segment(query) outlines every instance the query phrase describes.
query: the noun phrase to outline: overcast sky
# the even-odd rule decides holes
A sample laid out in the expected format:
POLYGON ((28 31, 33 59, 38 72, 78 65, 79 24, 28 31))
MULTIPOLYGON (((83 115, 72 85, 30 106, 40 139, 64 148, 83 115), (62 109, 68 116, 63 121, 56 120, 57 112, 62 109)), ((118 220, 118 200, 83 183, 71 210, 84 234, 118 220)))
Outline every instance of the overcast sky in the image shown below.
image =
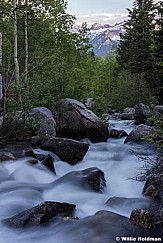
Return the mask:
POLYGON ((128 12, 127 12, 126 8, 132 8, 132 6, 133 0, 66 0, 68 4, 68 13, 69 13, 76 16, 77 18, 77 23, 81 23, 86 21, 89 25, 90 24, 97 22, 102 24, 104 23, 113 24, 121 21, 127 18, 127 16, 128 12))

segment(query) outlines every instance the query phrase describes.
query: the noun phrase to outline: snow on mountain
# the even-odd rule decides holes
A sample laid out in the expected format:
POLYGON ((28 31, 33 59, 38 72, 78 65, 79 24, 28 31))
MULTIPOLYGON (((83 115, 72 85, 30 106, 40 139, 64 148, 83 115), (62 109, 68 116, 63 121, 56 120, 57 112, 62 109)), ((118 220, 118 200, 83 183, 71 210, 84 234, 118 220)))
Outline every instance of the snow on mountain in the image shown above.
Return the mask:
MULTIPOLYGON (((103 24, 95 23, 91 26, 89 28, 87 35, 90 41, 90 44, 92 44, 94 48, 93 48, 95 55, 98 55, 102 57, 105 57, 108 52, 114 52, 119 42, 120 38, 120 33, 123 33, 124 31, 123 24, 125 23, 123 22, 119 23, 118 23, 113 26, 112 26, 108 24, 103 24)), ((79 32, 80 26, 74 26, 73 31, 75 33, 79 32)))
POLYGON ((89 39, 91 44, 93 45, 94 53, 103 57, 109 52, 113 52, 117 46, 119 42, 120 38, 120 33, 123 33, 124 31, 123 24, 125 23, 121 22, 123 23, 118 23, 113 26, 111 26, 108 24, 104 24, 104 25, 96 23, 94 24, 89 28, 88 35, 87 35, 89 39))

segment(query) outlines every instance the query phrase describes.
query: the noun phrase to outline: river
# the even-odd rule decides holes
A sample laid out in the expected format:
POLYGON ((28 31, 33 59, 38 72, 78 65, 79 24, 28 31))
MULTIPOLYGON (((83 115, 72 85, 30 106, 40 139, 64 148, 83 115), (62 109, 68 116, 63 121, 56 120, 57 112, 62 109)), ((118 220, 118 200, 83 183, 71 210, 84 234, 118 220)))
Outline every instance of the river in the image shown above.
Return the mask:
MULTIPOLYGON (((116 139, 109 138, 107 142, 91 144, 89 149, 82 162, 72 166, 60 160, 54 155, 54 163, 56 172, 56 176, 46 168, 40 165, 32 166, 29 162, 29 158, 20 159, 15 161, 2 162, 0 165, 0 243, 46 243, 68 243, 66 242, 78 243, 77 239, 73 232, 67 234, 69 225, 56 224, 52 226, 23 229, 12 229, 8 228, 2 224, 2 220, 12 216, 24 210, 32 207, 44 201, 53 201, 73 203, 76 207, 75 216, 81 219, 94 214, 100 210, 108 210, 129 217, 131 211, 131 207, 108 207, 105 202, 112 197, 142 197, 143 182, 139 182, 129 179, 135 176, 143 165, 145 163, 134 155, 133 151, 142 156, 148 156, 152 158, 156 154, 150 148, 141 144, 124 144, 124 138, 116 139), (91 167, 96 167, 104 172, 106 181, 106 187, 103 193, 92 192, 76 185, 73 181, 73 176, 71 181, 63 180, 54 187, 48 185, 70 172, 82 170, 91 167)), ((110 120, 111 127, 117 129, 124 129, 128 134, 135 126, 133 121, 110 120)), ((43 152, 36 149, 37 153, 43 152)), ((85 142, 89 142, 87 139, 85 142)))

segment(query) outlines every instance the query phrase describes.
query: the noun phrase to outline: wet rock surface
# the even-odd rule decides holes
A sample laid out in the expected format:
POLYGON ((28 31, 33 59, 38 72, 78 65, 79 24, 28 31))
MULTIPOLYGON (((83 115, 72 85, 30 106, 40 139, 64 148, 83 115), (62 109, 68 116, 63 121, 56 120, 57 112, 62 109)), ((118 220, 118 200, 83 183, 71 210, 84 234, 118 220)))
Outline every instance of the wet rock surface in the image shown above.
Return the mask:
POLYGON ((55 174, 56 174, 53 161, 54 160, 50 154, 41 154, 33 153, 35 152, 31 149, 30 149, 26 151, 25 150, 25 155, 26 157, 30 157, 34 158, 34 160, 30 160, 29 162, 34 165, 38 163, 39 163, 45 166, 55 174))
POLYGON ((86 176, 87 176, 86 181, 87 179, 88 183, 93 191, 99 192, 103 192, 104 188, 105 188, 106 184, 104 176, 104 172, 100 170, 97 168, 93 168, 91 169, 87 169, 83 171, 84 178, 86 176))
POLYGON ((116 138, 120 138, 126 136, 128 136, 128 134, 123 130, 110 129, 109 132, 109 137, 116 138))
POLYGON ((135 225, 145 229, 154 229, 155 225, 157 221, 157 217, 152 213, 147 210, 141 209, 135 208, 137 209, 132 210, 130 217, 130 222, 135 225))
POLYGON ((153 127, 142 124, 139 125, 131 131, 125 141, 125 143, 132 141, 138 142, 146 140, 144 138, 144 136, 149 134, 153 132, 154 132, 154 128, 153 127))
POLYGON ((163 180, 162 176, 154 175, 149 175, 145 183, 143 190, 144 195, 149 197, 150 198, 158 200, 163 200, 163 180))
POLYGON ((30 209, 24 211, 10 218, 4 220, 3 223, 7 225, 8 226, 16 228, 20 228, 28 226, 34 226, 43 225, 49 222, 50 219, 56 216, 69 217, 71 217, 72 216, 76 206, 73 204, 56 202, 46 201, 30 209))
POLYGON ((148 229, 144 229, 135 225, 130 222, 128 218, 109 211, 101 210, 103 211, 99 211, 93 215, 76 221, 70 221, 64 224, 62 224, 63 228, 63 233, 67 235, 66 242, 69 243, 77 243, 75 242, 82 243, 88 242, 107 243, 114 243, 118 241, 125 241, 132 242, 134 237, 136 238, 134 241, 137 242, 137 238, 138 236, 143 238, 146 237, 162 237, 159 227, 156 227, 155 230, 148 229), (66 227, 68 224, 68 230, 66 227), (125 237, 131 237, 130 238, 125 237))
POLYGON ((62 183, 67 185, 70 184, 80 189, 97 192, 103 192, 106 186, 106 183, 103 171, 95 167, 91 167, 84 170, 76 171, 72 171, 63 176, 54 182, 53 181, 50 185, 50 188, 52 188, 62 183))
POLYGON ((8 152, 0 152, 0 161, 14 160, 16 159, 14 155, 12 153, 8 152))
POLYGON ((134 209, 137 208, 142 208, 151 211, 151 212, 157 210, 156 207, 158 208, 158 203, 155 201, 149 198, 144 197, 140 198, 134 198, 116 197, 112 197, 107 200, 106 205, 110 208, 117 210, 119 208, 123 209, 125 213, 126 212, 130 212, 134 209))
POLYGON ((60 159, 69 163, 73 165, 74 164, 78 163, 78 162, 83 160, 83 158, 88 150, 89 146, 87 144, 77 141, 71 139, 61 138, 54 138, 46 141, 41 147, 41 149, 50 151, 56 154, 60 159))

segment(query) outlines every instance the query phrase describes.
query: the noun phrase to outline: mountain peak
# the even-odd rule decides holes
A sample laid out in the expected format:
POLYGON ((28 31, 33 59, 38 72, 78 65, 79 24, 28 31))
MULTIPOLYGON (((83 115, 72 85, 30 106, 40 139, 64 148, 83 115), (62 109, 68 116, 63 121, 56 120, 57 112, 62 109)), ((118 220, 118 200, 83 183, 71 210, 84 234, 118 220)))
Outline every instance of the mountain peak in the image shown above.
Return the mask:
POLYGON ((103 24, 96 23, 92 24, 92 26, 90 28, 90 30, 96 30, 103 29, 111 27, 109 24, 103 24))
POLYGON ((95 55, 99 55, 103 57, 105 57, 108 52, 113 52, 117 46, 119 42, 120 38, 120 33, 124 32, 123 24, 125 24, 122 22, 120 23, 116 23, 116 24, 112 26, 109 24, 103 24, 95 23, 90 27, 87 35, 90 41, 90 44, 92 44, 94 48, 93 47, 95 55))
MULTIPOLYGON (((120 38, 120 34, 124 32, 124 27, 123 29, 124 22, 119 22, 121 23, 117 23, 114 25, 106 24, 102 24, 96 23, 92 24, 90 28, 88 28, 88 31, 87 36, 89 40, 90 44, 92 44, 95 55, 98 55, 102 57, 105 57, 107 53, 112 52, 115 50, 119 42, 120 38)), ((72 31, 75 32, 79 32, 80 27, 76 26, 75 28, 75 25, 72 31)))

